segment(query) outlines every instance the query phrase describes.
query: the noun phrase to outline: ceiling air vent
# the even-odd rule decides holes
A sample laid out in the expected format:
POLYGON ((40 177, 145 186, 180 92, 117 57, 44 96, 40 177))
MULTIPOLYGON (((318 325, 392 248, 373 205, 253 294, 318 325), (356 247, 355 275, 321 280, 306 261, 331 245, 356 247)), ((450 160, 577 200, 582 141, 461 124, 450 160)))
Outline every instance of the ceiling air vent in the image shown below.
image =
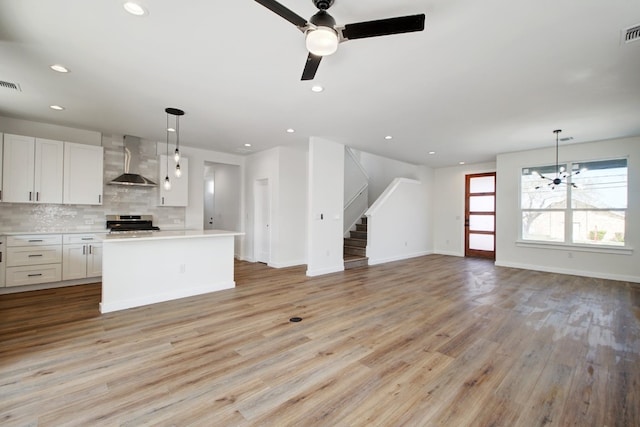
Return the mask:
POLYGON ((624 43, 628 43, 640 40, 640 24, 639 24, 622 31, 622 34, 624 39, 623 40, 624 43))
POLYGON ((14 90, 20 92, 21 92, 21 90, 20 86, 16 83, 9 82, 0 80, 0 87, 7 89, 14 90))

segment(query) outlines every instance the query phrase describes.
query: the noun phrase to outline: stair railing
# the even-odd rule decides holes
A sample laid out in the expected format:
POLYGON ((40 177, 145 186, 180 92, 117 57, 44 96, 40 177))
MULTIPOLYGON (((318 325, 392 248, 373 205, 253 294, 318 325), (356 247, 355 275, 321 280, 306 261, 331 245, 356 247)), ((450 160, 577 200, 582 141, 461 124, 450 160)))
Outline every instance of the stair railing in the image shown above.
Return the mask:
POLYGON ((349 231, 352 229, 368 208, 368 187, 369 177, 355 154, 349 147, 345 147, 344 176, 345 187, 344 198, 343 230, 345 237, 348 237, 349 231))

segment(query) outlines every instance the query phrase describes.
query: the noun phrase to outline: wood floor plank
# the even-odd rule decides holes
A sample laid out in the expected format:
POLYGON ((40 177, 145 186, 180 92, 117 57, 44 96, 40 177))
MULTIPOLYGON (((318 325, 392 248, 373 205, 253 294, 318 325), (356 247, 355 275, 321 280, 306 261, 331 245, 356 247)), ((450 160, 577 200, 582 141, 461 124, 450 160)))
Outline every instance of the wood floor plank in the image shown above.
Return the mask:
POLYGON ((640 284, 497 267, 487 260, 431 255, 309 278, 304 266, 273 270, 260 263, 236 262, 234 289, 101 315, 98 310, 102 284, 0 295, 0 424, 10 426, 214 425, 219 426, 423 426, 640 425, 640 284), (292 316, 301 316, 301 323, 288 322, 292 316))

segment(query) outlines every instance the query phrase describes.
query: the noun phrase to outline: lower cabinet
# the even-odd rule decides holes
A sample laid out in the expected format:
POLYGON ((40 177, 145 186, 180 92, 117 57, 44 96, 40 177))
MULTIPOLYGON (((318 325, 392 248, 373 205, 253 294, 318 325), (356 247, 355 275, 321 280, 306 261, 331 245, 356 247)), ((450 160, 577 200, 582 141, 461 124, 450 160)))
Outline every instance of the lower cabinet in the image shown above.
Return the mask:
POLYGON ((102 275, 102 244, 98 238, 93 234, 75 234, 73 235, 64 235, 63 250, 62 280, 68 280, 94 277, 98 277, 102 275))
POLYGON ((21 235, 21 236, 7 236, 7 250, 5 278, 6 287, 28 285, 61 281, 62 247, 62 235, 21 235))

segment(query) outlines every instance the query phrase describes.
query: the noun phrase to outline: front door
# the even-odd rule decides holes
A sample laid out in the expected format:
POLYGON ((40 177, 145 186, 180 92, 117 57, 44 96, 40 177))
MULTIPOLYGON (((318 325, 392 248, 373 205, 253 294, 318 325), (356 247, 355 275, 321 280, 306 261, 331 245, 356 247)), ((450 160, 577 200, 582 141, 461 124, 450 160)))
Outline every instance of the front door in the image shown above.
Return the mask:
POLYGON ((465 256, 470 257, 480 257, 484 258, 495 259, 495 233, 496 217, 495 213, 496 195, 496 172, 488 173, 466 175, 465 196, 465 256))

